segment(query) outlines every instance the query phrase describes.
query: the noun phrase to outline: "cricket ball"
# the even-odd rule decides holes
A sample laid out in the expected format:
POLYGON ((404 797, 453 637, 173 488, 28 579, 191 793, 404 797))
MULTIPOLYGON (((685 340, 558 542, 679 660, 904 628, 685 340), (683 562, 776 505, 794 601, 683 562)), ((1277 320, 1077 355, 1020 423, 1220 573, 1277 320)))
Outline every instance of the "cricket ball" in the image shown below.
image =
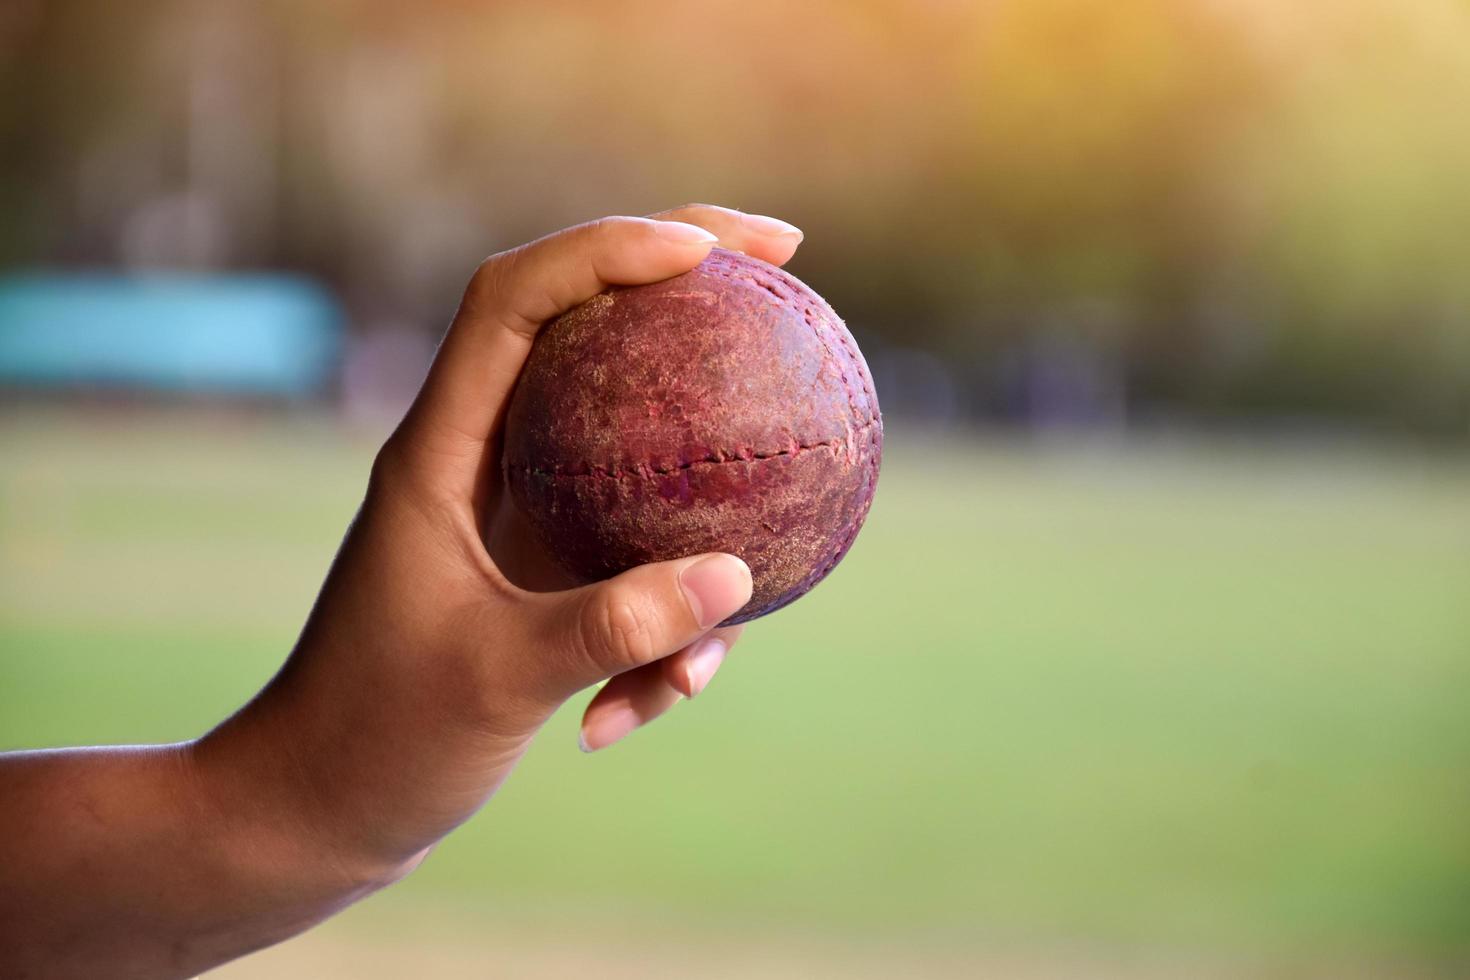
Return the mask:
POLYGON ((882 420, 868 368, 849 331, 828 304, 805 284, 772 264, 717 248, 694 270, 656 284, 610 289, 545 326, 538 335, 509 406, 502 459, 509 493, 545 549, 579 582, 600 580, 640 564, 714 551, 734 553, 746 561, 754 577, 753 598, 724 624, 748 621, 785 606, 815 587, 848 552, 867 516, 876 486, 882 449, 882 420))

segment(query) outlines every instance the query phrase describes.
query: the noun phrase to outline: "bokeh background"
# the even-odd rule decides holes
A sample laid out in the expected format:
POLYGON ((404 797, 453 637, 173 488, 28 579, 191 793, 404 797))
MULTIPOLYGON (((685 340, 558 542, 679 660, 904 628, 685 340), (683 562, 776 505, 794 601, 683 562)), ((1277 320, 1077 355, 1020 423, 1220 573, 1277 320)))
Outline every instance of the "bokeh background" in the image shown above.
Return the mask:
POLYGON ((219 971, 218 976, 1458 976, 1470 969, 1470 7, 1462 0, 840 0, 655 3, 207 0, 8 0, 0 18, 0 748, 191 738, 248 698, 284 657, 360 494, 374 448, 411 395, 468 276, 483 255, 584 219, 706 200, 787 217, 808 233, 793 268, 844 313, 870 359, 889 423, 889 453, 870 525, 845 564, 810 598, 756 626, 705 696, 605 754, 577 753, 574 710, 558 717, 500 796, 408 880, 304 938, 219 971))

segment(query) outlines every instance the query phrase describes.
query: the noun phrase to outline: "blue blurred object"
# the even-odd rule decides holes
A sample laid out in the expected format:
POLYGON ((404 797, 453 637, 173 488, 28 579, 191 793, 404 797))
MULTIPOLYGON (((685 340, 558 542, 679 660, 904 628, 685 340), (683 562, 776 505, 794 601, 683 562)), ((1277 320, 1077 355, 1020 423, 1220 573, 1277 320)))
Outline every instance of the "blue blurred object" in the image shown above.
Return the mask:
POLYGON ((340 308, 329 292, 304 278, 282 275, 201 276, 178 274, 120 275, 29 273, 0 277, 0 385, 34 387, 77 386, 295 398, 319 394, 335 377, 342 356, 344 319, 340 308))

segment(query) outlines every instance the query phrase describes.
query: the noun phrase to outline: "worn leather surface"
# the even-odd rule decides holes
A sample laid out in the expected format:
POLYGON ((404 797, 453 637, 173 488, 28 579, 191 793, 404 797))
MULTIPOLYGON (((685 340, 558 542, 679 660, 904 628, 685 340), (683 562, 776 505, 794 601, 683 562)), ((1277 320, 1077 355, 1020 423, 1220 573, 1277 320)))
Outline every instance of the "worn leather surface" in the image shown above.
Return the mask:
POLYGON ((539 334, 508 410, 503 464, 511 496, 549 552, 579 581, 601 580, 637 564, 712 551, 736 553, 750 565, 755 585, 752 601, 727 623, 744 622, 783 607, 815 586, 846 554, 867 516, 876 485, 882 450, 882 420, 867 366, 842 321, 816 293, 783 270, 740 254, 717 249, 690 273, 653 285, 611 289, 548 325, 539 334))

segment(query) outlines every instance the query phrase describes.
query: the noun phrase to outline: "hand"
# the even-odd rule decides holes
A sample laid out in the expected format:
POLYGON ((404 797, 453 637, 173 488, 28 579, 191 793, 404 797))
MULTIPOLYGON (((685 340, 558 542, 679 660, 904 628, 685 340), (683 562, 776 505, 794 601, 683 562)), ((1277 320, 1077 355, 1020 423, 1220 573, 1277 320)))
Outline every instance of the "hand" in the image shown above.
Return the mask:
POLYGON ((295 815, 285 837, 303 828, 357 879, 391 879, 407 871, 440 838, 475 812, 503 781, 540 726, 570 695, 611 677, 586 710, 581 731, 584 749, 601 749, 706 686, 741 627, 711 629, 750 598, 750 571, 733 555, 705 555, 641 567, 604 582, 565 591, 537 591, 560 582, 548 557, 537 550, 503 491, 497 445, 506 404, 539 326, 611 285, 649 283, 690 270, 718 243, 780 265, 792 257, 802 234, 782 221, 706 206, 691 206, 645 218, 609 218, 567 230, 486 260, 476 272, 415 404, 376 458, 364 505, 350 529, 295 651, 282 671, 248 707, 199 743, 193 755, 229 818, 248 822, 277 812, 295 815))
POLYGON ((781 264, 795 252, 801 233, 780 221, 694 205, 648 219, 610 218, 560 233, 487 260, 475 275, 416 402, 376 459, 366 495, 294 651, 279 674, 242 710, 199 741, 181 744, 0 753, 0 975, 181 979, 295 934, 409 872, 436 842, 479 808, 507 776, 537 730, 566 698, 599 680, 613 678, 591 702, 581 727, 584 748, 602 748, 705 685, 739 630, 713 628, 751 595, 750 571, 732 555, 706 555, 637 568, 604 583, 563 591, 541 591, 558 581, 504 498, 496 448, 505 405, 540 325, 610 285, 652 282, 694 268, 716 242, 781 264))

